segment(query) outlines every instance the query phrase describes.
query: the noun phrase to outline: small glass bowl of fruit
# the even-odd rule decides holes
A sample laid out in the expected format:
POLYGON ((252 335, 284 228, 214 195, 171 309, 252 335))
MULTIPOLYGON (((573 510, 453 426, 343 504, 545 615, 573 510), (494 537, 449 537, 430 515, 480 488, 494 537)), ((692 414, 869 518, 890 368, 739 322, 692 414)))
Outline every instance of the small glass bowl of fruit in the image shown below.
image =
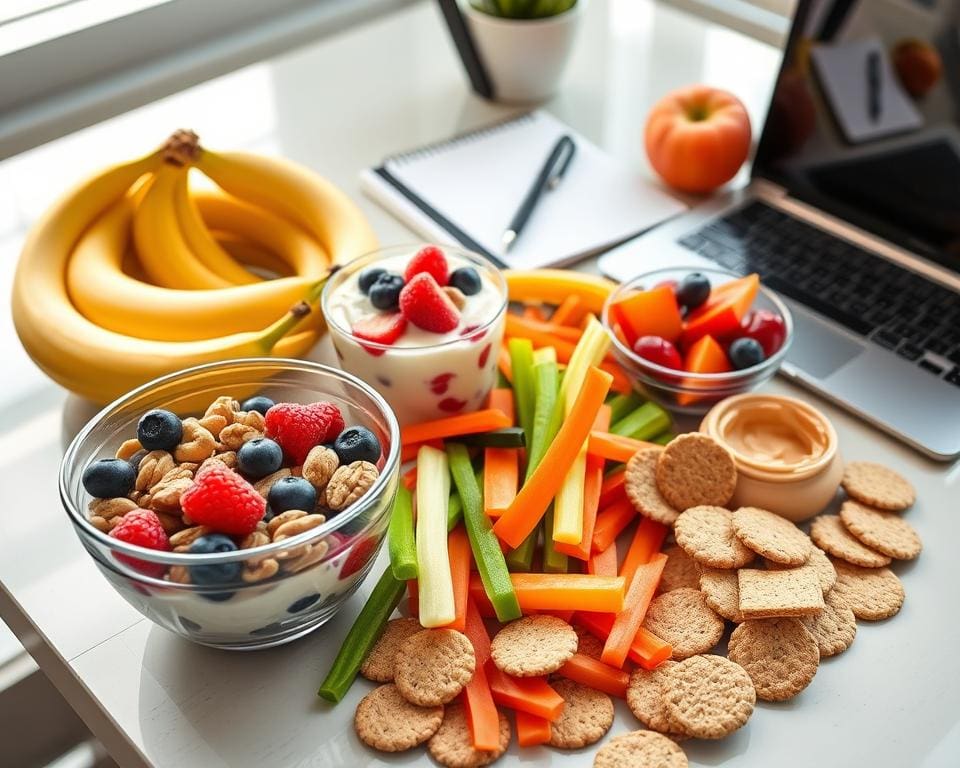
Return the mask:
POLYGON ((757 388, 776 373, 792 340, 793 322, 788 309, 775 293, 761 285, 757 274, 741 277, 724 270, 678 267, 642 274, 622 284, 609 296, 603 311, 603 323, 612 336, 615 355, 637 389, 647 397, 678 413, 702 414, 722 398, 757 388))

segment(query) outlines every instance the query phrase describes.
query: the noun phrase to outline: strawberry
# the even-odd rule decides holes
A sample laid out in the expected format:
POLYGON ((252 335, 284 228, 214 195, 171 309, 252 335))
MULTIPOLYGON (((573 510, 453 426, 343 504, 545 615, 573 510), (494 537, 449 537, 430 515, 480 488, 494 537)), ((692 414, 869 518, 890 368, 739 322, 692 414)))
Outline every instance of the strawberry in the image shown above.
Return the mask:
POLYGON ((404 279, 407 283, 418 274, 425 272, 433 276, 439 286, 446 286, 449 281, 449 267, 445 256, 440 248, 436 246, 429 245, 422 248, 413 256, 408 264, 404 274, 404 279))
POLYGON ((457 327, 460 315, 456 307, 446 294, 444 294, 437 282, 430 274, 420 273, 407 282, 400 294, 399 304, 401 312, 411 323, 424 330, 436 333, 446 333, 457 327))
POLYGON ((301 465, 312 448, 319 444, 331 442, 343 431, 345 424, 339 408, 330 402, 321 401, 313 404, 279 403, 269 409, 265 417, 266 435, 280 444, 284 451, 295 465, 301 465))
MULTIPOLYGON (((393 345, 404 332, 407 326, 407 320, 401 312, 379 314, 366 318, 354 324, 351 330, 355 337, 382 345, 393 345)), ((362 345, 367 352, 375 356, 382 355, 385 350, 370 346, 362 345)))
POLYGON ((181 495, 181 509, 196 524, 207 526, 218 532, 231 535, 243 536, 252 532, 263 517, 266 509, 266 499, 249 483, 237 473, 223 464, 215 462, 195 476, 193 484, 181 495))
MULTIPOLYGON (((137 508, 127 512, 110 532, 110 536, 130 544, 158 551, 170 551, 169 539, 154 511, 137 508)), ((164 564, 154 563, 118 553, 117 559, 145 574, 157 578, 162 577, 167 568, 164 564)))
POLYGON ((365 567, 376 554, 379 543, 375 538, 369 537, 367 538, 358 540, 351 548, 349 553, 345 559, 341 568, 338 578, 343 580, 348 578, 365 567))

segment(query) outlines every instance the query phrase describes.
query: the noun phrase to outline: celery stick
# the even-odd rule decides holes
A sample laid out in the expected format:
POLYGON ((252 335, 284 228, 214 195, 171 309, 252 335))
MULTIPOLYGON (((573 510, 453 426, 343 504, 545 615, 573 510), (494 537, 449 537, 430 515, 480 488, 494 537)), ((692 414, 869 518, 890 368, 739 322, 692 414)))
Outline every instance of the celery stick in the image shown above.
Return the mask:
POLYGON ((513 549, 506 554, 505 559, 509 571, 514 572, 530 572, 532 569, 533 561, 540 532, 541 526, 538 524, 517 548, 513 549))
POLYGON ((450 495, 447 508, 447 531, 449 532, 453 530, 462 518, 462 503, 459 494, 454 490, 450 495))
POLYGON ((528 449, 526 475, 527 479, 539 464, 559 429, 563 414, 559 412, 554 420, 554 412, 557 401, 558 387, 558 369, 555 360, 535 364, 535 407, 532 438, 528 449))
POLYGON ((455 619, 455 602, 447 546, 447 518, 450 490, 450 477, 446 452, 424 445, 419 450, 417 458, 417 508, 416 539, 419 591, 419 613, 422 626, 429 628, 447 625, 455 619))
POLYGON ((567 573, 569 566, 569 559, 567 555, 559 552, 555 549, 554 532, 554 512, 552 506, 547 511, 544 518, 545 533, 542 560, 542 570, 546 573, 567 573))
POLYGON ((511 384, 502 371, 498 369, 497 374, 497 379, 496 388, 510 388, 511 384))
POLYGON ((615 424, 631 412, 642 405, 643 401, 637 393, 632 392, 628 394, 618 394, 611 398, 608 403, 611 409, 611 415, 610 420, 611 424, 615 424))
POLYGON ((471 464, 466 446, 456 443, 447 443, 447 452, 451 472, 463 505, 464 522, 474 559, 486 593, 493 606, 499 621, 504 622, 521 617, 521 612, 498 539, 493 532, 489 517, 485 513, 479 484, 471 464))
POLYGON ((534 411, 534 397, 533 348, 530 340, 513 338, 509 340, 508 347, 510 353, 516 414, 519 425, 523 429, 528 441, 531 437, 534 411))
POLYGON ((397 493, 389 524, 387 536, 389 557, 392 571, 395 578, 403 581, 416 578, 418 574, 411 492, 400 483, 397 493))
POLYGON ((662 445, 666 445, 674 439, 676 435, 669 431, 667 431, 659 435, 650 441, 662 445))
POLYGON ((633 411, 625 417, 614 423, 610 430, 611 433, 639 440, 648 440, 666 430, 670 428, 671 422, 669 414, 657 404, 652 402, 648 402, 633 411))
POLYGON ((350 688, 362 664, 383 632, 389 618, 399 603, 406 589, 406 582, 394 578, 391 568, 387 568, 381 576, 343 641, 336 658, 318 691, 319 696, 333 703, 339 702, 350 688))

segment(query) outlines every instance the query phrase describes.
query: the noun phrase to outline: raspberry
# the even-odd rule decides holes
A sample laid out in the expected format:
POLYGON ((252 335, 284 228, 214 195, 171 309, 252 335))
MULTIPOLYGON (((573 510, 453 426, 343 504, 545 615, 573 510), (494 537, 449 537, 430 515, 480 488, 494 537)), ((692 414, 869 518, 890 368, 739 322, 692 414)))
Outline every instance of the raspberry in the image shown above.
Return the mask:
POLYGON ((233 535, 246 535, 252 532, 263 517, 266 509, 266 501, 251 484, 231 469, 219 463, 212 463, 209 467, 197 474, 192 485, 181 495, 181 507, 185 515, 192 519, 195 524, 207 526, 218 532, 233 535))
POLYGON ((434 333, 445 333, 455 329, 459 322, 459 311, 446 294, 442 291, 434 278, 427 273, 420 273, 411 279, 401 291, 399 302, 400 310, 409 321, 418 327, 434 333))
POLYGON ((345 424, 339 409, 331 403, 322 401, 312 404, 280 403, 272 407, 266 414, 265 421, 267 436, 279 443, 285 452, 296 465, 302 464, 310 450, 318 444, 332 442, 344 428, 345 424))
MULTIPOLYGON (((121 541, 148 549, 160 551, 170 551, 170 546, 168 537, 154 511, 137 508, 126 513, 117 525, 110 531, 109 535, 121 541)), ((150 562, 118 553, 117 559, 149 576, 160 578, 167 568, 164 564, 150 562)))
POLYGON ((449 267, 446 259, 441 249, 435 246, 424 246, 412 257, 405 270, 404 279, 407 283, 418 274, 425 272, 433 276, 439 286, 446 286, 449 281, 449 267))
MULTIPOLYGON (((401 312, 386 314, 378 314, 357 322, 352 328, 353 335, 361 339, 383 345, 393 345, 406 330, 407 320, 401 312)), ((367 352, 374 356, 381 356, 386 350, 362 345, 367 352)))

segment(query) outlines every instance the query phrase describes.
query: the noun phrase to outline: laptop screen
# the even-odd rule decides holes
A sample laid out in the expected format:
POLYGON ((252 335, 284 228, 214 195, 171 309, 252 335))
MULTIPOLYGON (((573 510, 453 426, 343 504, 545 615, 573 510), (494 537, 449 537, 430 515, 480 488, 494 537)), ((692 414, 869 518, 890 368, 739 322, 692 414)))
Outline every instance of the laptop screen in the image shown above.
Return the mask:
POLYGON ((781 70, 754 163, 754 176, 769 179, 799 198, 886 239, 960 272, 960 0, 800 0, 781 70))

